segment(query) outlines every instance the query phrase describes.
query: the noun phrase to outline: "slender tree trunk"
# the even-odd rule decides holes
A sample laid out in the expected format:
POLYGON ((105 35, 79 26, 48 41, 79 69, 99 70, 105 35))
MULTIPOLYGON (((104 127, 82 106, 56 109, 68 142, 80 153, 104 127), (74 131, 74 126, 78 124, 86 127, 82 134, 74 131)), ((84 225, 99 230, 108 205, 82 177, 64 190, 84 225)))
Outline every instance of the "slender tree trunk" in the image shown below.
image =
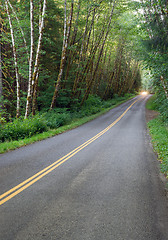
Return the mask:
MULTIPOLYGON (((107 53, 107 48, 106 48, 103 61, 102 60, 101 66, 100 66, 96 77, 97 81, 95 88, 95 91, 98 96, 99 89, 99 87, 103 74, 103 69, 105 68, 101 67, 106 65, 107 53)), ((104 80, 105 82, 105 79, 104 80)), ((93 93, 94 95, 94 92, 93 93)))
MULTIPOLYGON (((39 34, 40 36, 41 27, 42 19, 43 5, 42 1, 44 0, 40 0, 39 3, 39 34)), ((39 66, 38 66, 36 78, 33 83, 34 85, 34 82, 38 82, 39 74, 39 66)), ((37 102, 37 95, 36 98, 36 102, 35 105, 37 102)), ((36 90, 37 92, 37 89, 36 90)), ((32 93, 33 95, 33 92, 32 93)))
POLYGON ((13 28, 10 15, 9 11, 8 4, 7 0, 5 0, 6 8, 9 22, 10 28, 11 37, 12 41, 13 52, 14 58, 15 69, 17 90, 17 102, 16 113, 16 117, 18 118, 20 114, 20 87, 19 74, 18 70, 17 55, 16 51, 15 42, 13 28))
POLYGON ((99 86, 100 82, 100 80, 102 73, 102 66, 101 68, 102 64, 104 67, 106 64, 107 49, 105 50, 103 50, 99 63, 99 65, 97 71, 95 75, 95 77, 93 81, 93 83, 91 89, 91 93, 93 94, 98 91, 99 86))
POLYGON ((7 0, 7 1, 9 5, 12 10, 12 12, 13 12, 16 19, 18 23, 18 25, 20 29, 23 39, 26 50, 26 53, 29 60, 29 56, 27 44, 24 33, 19 20, 15 11, 9 0, 7 0))
MULTIPOLYGON (((101 41, 103 38, 105 33, 106 25, 107 24, 104 24, 100 32, 100 33, 97 38, 96 41, 95 45, 92 44, 92 46, 90 50, 90 54, 88 58, 87 59, 87 64, 86 62, 85 67, 83 71, 83 75, 79 78, 78 82, 80 82, 81 77, 83 83, 88 76, 88 74, 90 70, 93 65, 94 60, 96 55, 96 53, 98 50, 100 46, 101 42, 101 41)), ((88 44, 86 50, 85 48, 85 53, 86 53, 88 46, 88 44)), ((106 17, 105 21, 105 23, 107 19, 106 17)), ((92 29, 92 25, 91 23, 91 27, 92 29)), ((94 19, 93 17, 92 21, 94 19)), ((94 22, 95 21, 91 22, 94 23, 94 22)), ((87 86, 88 88, 88 83, 87 86)))
POLYGON ((112 83, 114 75, 114 71, 113 71, 110 76, 109 79, 108 84, 105 90, 103 97, 104 101, 106 99, 110 89, 112 87, 112 83))
MULTIPOLYGON (((95 18, 96 10, 96 9, 98 6, 95 6, 93 11, 91 7, 89 8, 86 20, 85 30, 83 36, 83 38, 81 46, 79 58, 78 62, 77 71, 75 79, 73 86, 73 88, 72 97, 76 95, 76 92, 80 81, 83 75, 87 76, 86 71, 88 74, 89 68, 87 67, 92 65, 90 60, 93 60, 94 56, 93 58, 89 58, 89 62, 88 60, 87 63, 83 72, 83 74, 81 74, 81 72, 80 68, 85 66, 84 65, 83 62, 85 62, 86 55, 87 53, 90 40, 91 34, 93 27, 95 18), (93 14, 90 26, 88 29, 88 23, 91 11, 92 10, 93 12, 93 14), (88 30, 89 30, 89 31, 88 38, 87 35, 88 30), (84 55, 83 57, 83 53, 85 53, 84 55), (86 36, 87 38, 86 40, 86 36), (86 44, 86 46, 84 45, 86 44), (85 46, 85 49, 84 47, 85 46)), ((102 0, 99 2, 99 6, 102 3, 102 0)), ((82 83, 84 80, 83 78, 82 83)), ((93 48, 92 49, 93 51, 93 48)), ((92 56, 92 53, 91 54, 92 56)))
POLYGON ((66 32, 66 0, 65 1, 65 6, 64 23, 64 36, 63 43, 62 54, 60 68, 58 78, 56 84, 54 93, 51 104, 50 109, 51 110, 52 110, 56 102, 56 98, 57 100, 59 90, 62 77, 65 63, 66 61, 66 54, 69 41, 70 34, 72 21, 73 14, 73 10, 74 0, 71 1, 71 9, 68 24, 68 28, 66 32))
POLYGON ((138 70, 138 62, 135 62, 134 67, 134 68, 131 79, 130 84, 128 91, 129 92, 130 92, 135 81, 135 78, 137 74, 138 70))
POLYGON ((39 59, 40 53, 42 42, 43 33, 44 27, 45 14, 47 5, 47 0, 44 0, 43 5, 43 7, 41 19, 41 23, 39 33, 38 45, 37 48, 35 60, 34 70, 32 78, 32 83, 34 91, 33 92, 32 114, 35 115, 36 106, 37 90, 38 83, 39 67, 39 59))
POLYGON ((121 75, 119 83, 118 95, 121 96, 123 93, 123 91, 125 83, 125 76, 124 78, 126 71, 126 64, 124 61, 124 70, 121 66, 121 75))
MULTIPOLYGON (((82 74, 80 74, 77 83, 76 81, 75 90, 76 92, 76 90, 78 86, 79 81, 81 85, 85 82, 86 78, 88 78, 89 70, 91 73, 91 69, 93 66, 93 62, 95 58, 97 50, 99 49, 100 44, 105 32, 105 26, 103 26, 101 32, 98 37, 98 39, 94 47, 93 45, 92 48, 90 51, 90 55, 87 60, 87 64, 86 62, 85 67, 82 74), (82 81, 79 80, 83 79, 82 80, 82 81)), ((74 91, 74 96, 75 94, 75 93, 74 91)), ((88 88, 88 83, 87 86, 88 88)))
POLYGON ((123 47, 122 45, 120 51, 121 49, 120 53, 119 64, 118 70, 116 76, 117 76, 116 80, 117 82, 115 83, 117 83, 116 87, 116 91, 119 95, 120 90, 121 78, 122 67, 123 53, 123 47))
POLYGON ((40 35, 40 30, 42 18, 42 11, 43 9, 42 0, 40 0, 39 3, 39 33, 40 35))
MULTIPOLYGON (((82 57, 84 45, 85 40, 87 32, 88 26, 88 22, 91 10, 91 8, 90 8, 87 15, 85 29, 83 36, 83 38, 80 51, 78 63, 77 67, 77 71, 73 87, 73 96, 75 95, 79 80, 81 61, 82 61, 82 57)), ((91 27, 92 29, 92 24, 91 27)))
MULTIPOLYGON (((105 99, 106 99, 106 91, 108 95, 108 89, 110 85, 111 77, 111 70, 113 67, 111 65, 111 54, 112 54, 111 50, 108 58, 108 62, 106 68, 106 73, 107 73, 105 78, 103 74, 102 74, 104 79, 106 79, 107 84, 105 90, 102 95, 102 98, 105 99)), ((104 81, 105 83, 105 80, 104 81)))
POLYGON ((88 98, 91 88, 93 82, 95 78, 96 73, 99 65, 100 59, 101 59, 104 48, 105 43, 107 39, 108 34, 109 34, 111 22, 114 10, 115 5, 115 1, 114 0, 113 5, 111 11, 109 20, 106 33, 104 38, 103 42, 98 58, 96 66, 93 74, 91 80, 90 80, 84 96, 81 102, 81 105, 83 105, 84 101, 88 98))
POLYGON ((127 67, 126 72, 124 82, 123 92, 126 93, 127 93, 129 79, 130 69, 131 60, 131 56, 129 56, 127 57, 128 61, 127 59, 127 64, 126 69, 127 67))
MULTIPOLYGON (((73 46, 75 43, 76 38, 78 30, 78 28, 79 15, 81 4, 81 0, 79 0, 78 3, 78 8, 77 15, 74 28, 74 32, 71 40, 70 46, 73 46)), ((75 54, 74 50, 70 50, 69 54, 68 55, 68 62, 66 71, 65 80, 66 81, 67 81, 69 74, 70 68, 72 64, 72 62, 76 53, 75 54)))
POLYGON ((28 89, 27 100, 26 107, 25 118, 27 118, 29 114, 31 101, 32 99, 32 75, 33 63, 34 47, 34 5, 33 0, 30 0, 30 17, 31 33, 31 46, 30 50, 29 67, 29 74, 28 89))

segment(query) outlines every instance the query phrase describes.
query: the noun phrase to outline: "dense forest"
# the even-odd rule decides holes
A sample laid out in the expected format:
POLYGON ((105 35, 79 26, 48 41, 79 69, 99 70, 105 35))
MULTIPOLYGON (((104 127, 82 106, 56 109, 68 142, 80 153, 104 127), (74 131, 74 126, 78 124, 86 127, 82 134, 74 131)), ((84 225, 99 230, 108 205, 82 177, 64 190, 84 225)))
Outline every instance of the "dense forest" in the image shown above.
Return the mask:
POLYGON ((1 123, 11 121, 15 118, 24 117, 25 119, 40 112, 50 112, 63 109, 69 111, 79 110, 90 99, 98 102, 115 98, 130 93, 135 93, 147 85, 150 90, 157 93, 157 99, 165 122, 168 117, 168 56, 168 5, 167 0, 90 0, 32 0, 28 1, 22 0, 2 0, 0 7, 1 12, 0 21, 0 92, 1 107, 0 118, 1 123), (144 79, 150 78, 150 84, 142 85, 142 74, 144 79))

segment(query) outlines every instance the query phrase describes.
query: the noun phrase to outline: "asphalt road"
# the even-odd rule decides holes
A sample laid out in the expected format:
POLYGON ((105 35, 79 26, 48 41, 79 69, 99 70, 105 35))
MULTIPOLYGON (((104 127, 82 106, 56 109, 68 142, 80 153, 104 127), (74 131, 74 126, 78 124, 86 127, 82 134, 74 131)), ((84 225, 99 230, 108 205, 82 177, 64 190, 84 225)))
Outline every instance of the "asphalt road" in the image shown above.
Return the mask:
POLYGON ((122 240, 168 240, 168 208, 163 185, 160 180, 157 160, 150 143, 145 121, 145 104, 147 97, 138 97, 123 104, 94 120, 75 129, 46 140, 0 155, 0 200, 0 240, 122 240))

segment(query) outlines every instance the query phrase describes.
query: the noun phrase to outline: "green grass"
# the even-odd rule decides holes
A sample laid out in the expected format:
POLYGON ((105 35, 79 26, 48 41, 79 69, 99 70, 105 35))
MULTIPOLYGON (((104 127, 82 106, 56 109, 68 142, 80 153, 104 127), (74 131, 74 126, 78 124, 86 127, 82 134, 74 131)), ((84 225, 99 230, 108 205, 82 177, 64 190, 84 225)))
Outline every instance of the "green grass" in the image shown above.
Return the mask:
POLYGON ((156 95, 154 95, 151 97, 150 98, 147 102, 146 104, 146 108, 150 110, 157 110, 156 101, 155 103, 156 99, 156 95))
MULTIPOLYGON (((160 116, 158 116, 158 117, 148 122, 148 126, 150 134, 152 138, 152 142, 154 149, 157 153, 158 155, 158 159, 160 162, 161 171, 168 179, 168 127, 166 123, 164 122, 160 116)), ((156 110, 156 105, 155 101, 156 97, 154 94, 149 100, 146 105, 147 109, 152 110, 156 110)))
POLYGON ((94 119, 103 114, 107 112, 111 109, 132 98, 136 96, 134 95, 130 96, 125 97, 127 98, 118 98, 112 105, 108 100, 108 105, 107 102, 105 107, 103 107, 101 105, 99 112, 96 113, 89 116, 79 117, 78 116, 73 118, 69 123, 65 125, 54 129, 49 129, 51 130, 41 133, 37 134, 31 137, 18 140, 8 141, 1 143, 0 144, 0 153, 4 153, 10 150, 13 150, 17 148, 31 144, 35 142, 40 141, 59 134, 69 130, 77 127, 85 123, 94 119))
POLYGON ((153 146, 155 151, 157 152, 159 161, 161 162, 161 172, 164 173, 167 177, 168 179, 168 128, 162 121, 159 117, 158 118, 151 120, 148 124, 149 129, 152 139, 153 146))

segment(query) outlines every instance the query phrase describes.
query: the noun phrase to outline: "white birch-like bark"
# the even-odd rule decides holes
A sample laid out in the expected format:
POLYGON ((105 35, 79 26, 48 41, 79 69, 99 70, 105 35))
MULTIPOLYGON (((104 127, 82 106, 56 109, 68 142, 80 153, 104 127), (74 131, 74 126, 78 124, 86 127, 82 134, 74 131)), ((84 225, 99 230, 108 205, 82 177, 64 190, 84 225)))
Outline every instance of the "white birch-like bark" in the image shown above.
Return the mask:
MULTIPOLYGON (((39 32, 40 32, 39 36, 37 49, 36 54, 34 69, 33 76, 33 81, 35 80, 35 76, 37 73, 39 61, 39 57, 41 46, 43 33, 44 25, 44 20, 46 8, 46 0, 44 0, 43 6, 43 10, 41 20, 41 24, 39 32)), ((34 85, 34 82, 31 83, 34 85)))
POLYGON ((5 0, 5 3, 8 17, 10 28, 11 37, 12 41, 13 54, 14 58, 15 70, 16 77, 17 93, 17 104, 16 113, 16 117, 19 117, 20 113, 20 89, 19 74, 18 70, 17 57, 15 43, 13 28, 10 15, 9 11, 8 4, 7 0, 5 0))
POLYGON ((33 90, 34 88, 33 97, 33 107, 32 112, 34 116, 35 114, 35 104, 36 94, 38 82, 39 62, 39 58, 41 47, 43 34, 44 24, 46 10, 47 4, 47 0, 44 0, 43 4, 43 8, 41 18, 41 23, 39 31, 39 36, 37 49, 36 54, 34 69, 32 80, 33 90))
POLYGON ((32 73, 33 63, 34 47, 34 5, 33 0, 30 0, 30 18, 31 34, 31 46, 30 50, 29 65, 29 75, 28 86, 27 101, 26 105, 25 118, 27 118, 29 114, 31 100, 32 92, 32 73))
POLYGON ((64 36, 63 41, 62 52, 63 52, 65 45, 66 38, 67 24, 67 1, 65 0, 64 3, 64 36))
POLYGON ((63 73, 66 58, 66 54, 69 40, 71 28, 72 19, 73 15, 73 10, 74 0, 71 1, 71 10, 68 23, 68 29, 67 26, 67 22, 66 24, 67 19, 66 14, 66 0, 65 0, 64 5, 65 3, 64 12, 64 35, 62 51, 61 61, 59 73, 55 88, 54 94, 52 100, 50 108, 50 110, 52 110, 56 101, 56 97, 57 98, 60 85, 61 80, 63 73))
POLYGON ((9 0, 7 0, 7 1, 9 5, 12 10, 12 12, 13 12, 16 19, 18 23, 18 25, 22 34, 23 39, 26 50, 26 52, 29 60, 29 56, 27 44, 24 33, 19 20, 15 11, 9 0))
POLYGON ((40 0, 39 3, 39 33, 40 35, 40 30, 42 18, 42 8, 43 10, 42 4, 42 0, 40 0))
MULTIPOLYGON (((42 4, 42 0, 40 0, 39 5, 39 35, 40 33, 41 24, 42 18, 42 11, 43 9, 42 4)), ((37 71, 36 80, 34 81, 38 81, 39 75, 39 67, 37 71)))
POLYGON ((72 0, 71 3, 71 10, 68 23, 67 36, 66 37, 65 48, 67 49, 69 41, 71 29, 72 22, 73 12, 74 0, 72 0))

